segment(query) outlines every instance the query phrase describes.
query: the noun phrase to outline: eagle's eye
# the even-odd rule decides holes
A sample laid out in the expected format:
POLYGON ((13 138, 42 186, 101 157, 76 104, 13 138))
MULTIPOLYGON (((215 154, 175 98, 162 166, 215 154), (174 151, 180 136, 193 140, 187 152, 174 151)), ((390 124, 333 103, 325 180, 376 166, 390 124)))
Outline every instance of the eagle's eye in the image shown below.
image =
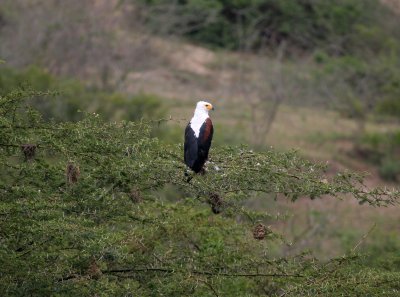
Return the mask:
POLYGON ((207 110, 213 110, 213 108, 212 104, 206 103, 204 105, 207 110))

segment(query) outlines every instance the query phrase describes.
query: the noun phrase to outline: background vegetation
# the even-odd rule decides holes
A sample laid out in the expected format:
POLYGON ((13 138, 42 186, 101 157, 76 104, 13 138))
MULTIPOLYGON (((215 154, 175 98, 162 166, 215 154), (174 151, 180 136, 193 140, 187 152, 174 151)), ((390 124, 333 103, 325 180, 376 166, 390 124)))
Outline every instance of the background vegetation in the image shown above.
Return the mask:
POLYGON ((291 51, 305 50, 310 51, 322 49, 335 56, 351 53, 357 53, 360 49, 360 41, 364 43, 373 42, 374 46, 369 49, 375 51, 380 51, 384 46, 375 43, 374 38, 391 39, 396 31, 394 24, 384 21, 385 17, 395 18, 395 14, 376 0, 358 1, 336 1, 328 3, 321 1, 308 0, 295 2, 288 0, 279 1, 267 0, 238 1, 234 0, 203 1, 193 0, 172 2, 161 0, 149 0, 141 2, 148 6, 143 9, 146 23, 152 29, 157 31, 160 24, 165 24, 165 20, 169 18, 166 24, 170 33, 183 35, 195 41, 216 47, 232 49, 240 49, 243 45, 243 38, 252 42, 248 46, 253 50, 278 47, 283 42, 288 42, 291 51))
POLYGON ((0 5, 0 103, 0 296, 317 296, 398 296, 400 282, 397 190, 399 175, 400 56, 399 5, 396 1, 281 1, 265 0, 111 1, 1 0, 0 5), (182 133, 197 99, 209 99, 217 108, 212 115, 216 131, 207 174, 186 182, 182 160, 182 133))

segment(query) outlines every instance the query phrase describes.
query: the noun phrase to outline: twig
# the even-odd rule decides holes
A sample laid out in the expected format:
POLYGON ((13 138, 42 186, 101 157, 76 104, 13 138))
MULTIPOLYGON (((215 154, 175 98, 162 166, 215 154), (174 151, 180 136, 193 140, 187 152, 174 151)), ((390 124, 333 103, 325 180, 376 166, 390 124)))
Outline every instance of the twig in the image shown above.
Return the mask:
POLYGON ((219 297, 218 291, 208 282, 204 280, 200 279, 197 280, 205 284, 213 293, 216 297, 219 297))
MULTIPOLYGON (((238 277, 296 277, 305 277, 300 274, 289 274, 267 273, 238 273, 220 272, 216 272, 196 270, 190 270, 187 272, 194 274, 212 276, 238 277)), ((108 274, 117 273, 121 273, 134 272, 132 273, 141 272, 155 272, 174 273, 179 271, 171 268, 155 267, 147 267, 143 268, 132 268, 120 269, 106 270, 101 273, 108 274)))
POLYGON ((371 233, 376 227, 376 223, 374 223, 370 229, 369 229, 367 233, 365 233, 359 241, 351 250, 352 253, 356 252, 355 251, 364 241, 371 233))

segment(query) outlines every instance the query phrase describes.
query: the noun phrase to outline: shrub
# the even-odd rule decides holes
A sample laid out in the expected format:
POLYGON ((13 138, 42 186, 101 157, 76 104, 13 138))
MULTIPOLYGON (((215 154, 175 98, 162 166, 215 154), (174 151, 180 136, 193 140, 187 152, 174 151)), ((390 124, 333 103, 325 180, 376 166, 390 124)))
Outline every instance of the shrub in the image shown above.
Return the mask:
POLYGON ((380 114, 392 116, 398 118, 400 115, 400 97, 396 98, 390 99, 386 99, 382 101, 377 104, 376 109, 377 113, 380 114))
POLYGON ((400 76, 399 65, 398 59, 393 57, 388 57, 383 54, 377 56, 371 61, 362 56, 346 55, 339 57, 329 57, 322 52, 316 51, 314 58, 320 66, 313 71, 314 80, 316 85, 315 88, 321 95, 323 103, 338 110, 343 115, 358 119, 365 120, 372 115, 396 115, 399 95, 400 93, 400 86, 397 82, 400 76))
POLYGON ((395 26, 391 27, 382 25, 388 18, 398 24, 396 17, 377 0, 367 0, 362 2, 355 0, 326 1, 256 0, 247 1, 227 0, 210 1, 206 0, 192 0, 171 2, 163 0, 141 0, 148 8, 145 19, 147 25, 157 31, 162 21, 164 32, 182 34, 193 40, 213 46, 231 49, 239 49, 245 45, 251 49, 257 49, 265 47, 274 48, 284 41, 298 49, 311 50, 322 47, 336 55, 346 53, 355 49, 362 49, 366 44, 373 45, 378 52, 385 49, 384 43, 388 40, 387 36, 396 30, 395 26), (378 37, 383 44, 375 42, 378 37))
POLYGON ((380 176, 386 180, 395 181, 397 181, 400 174, 400 160, 397 160, 390 157, 388 157, 382 160, 379 168, 379 172, 380 176))
POLYGON ((349 255, 325 264, 305 254, 297 256, 282 256, 270 251, 270 245, 282 243, 282 237, 269 226, 275 217, 262 211, 250 211, 242 207, 242 202, 258 193, 279 193, 295 201, 300 197, 314 198, 329 195, 352 194, 357 200, 378 206, 395 203, 400 193, 381 189, 365 190, 359 175, 343 172, 332 178, 324 176, 324 166, 306 161, 293 152, 281 153, 272 151, 254 152, 246 148, 225 147, 211 150, 211 160, 219 166, 219 170, 210 166, 207 174, 195 176, 189 183, 185 177, 180 144, 167 145, 150 136, 151 130, 148 123, 123 121, 107 122, 96 114, 86 114, 81 121, 52 123, 43 120, 42 116, 26 102, 29 97, 45 95, 39 92, 17 90, 0 97, 0 240, 0 291, 2 296, 91 296, 95 295, 114 296, 138 295, 143 296, 258 296, 263 295, 312 296, 366 295, 379 289, 394 292, 400 276, 397 272, 375 271, 351 268, 355 255, 349 255), (175 200, 165 200, 158 192, 167 187, 177 189, 175 200), (215 215, 210 208, 217 205, 221 214, 215 215), (257 240, 253 235, 257 227, 257 240))
POLYGON ((151 119, 163 117, 166 111, 161 99, 154 95, 140 93, 133 96, 129 96, 88 87, 75 80, 69 79, 61 79, 54 76, 44 69, 37 66, 31 66, 21 70, 17 70, 5 67, 0 67, 0 95, 4 95, 17 88, 27 89, 34 89, 41 92, 52 91, 53 95, 49 98, 41 96, 32 96, 30 100, 32 105, 40 111, 43 117, 47 119, 53 119, 57 121, 76 120, 82 119, 84 112, 91 112, 99 113, 108 120, 119 120, 123 119, 136 121, 144 118, 151 119), (81 110, 83 113, 76 112, 81 110))
POLYGON ((379 175, 386 180, 393 181, 397 181, 400 173, 400 160, 398 156, 398 153, 400 149, 400 132, 396 132, 382 133, 377 132, 375 133, 366 133, 360 140, 357 147, 361 156, 363 156, 367 161, 371 162, 379 167, 379 175))

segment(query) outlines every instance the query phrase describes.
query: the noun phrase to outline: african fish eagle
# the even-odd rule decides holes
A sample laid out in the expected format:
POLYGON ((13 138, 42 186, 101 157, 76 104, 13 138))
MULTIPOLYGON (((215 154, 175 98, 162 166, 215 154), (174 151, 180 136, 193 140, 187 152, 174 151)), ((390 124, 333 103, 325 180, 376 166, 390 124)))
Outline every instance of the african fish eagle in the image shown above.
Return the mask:
POLYGON ((208 155, 212 140, 213 134, 213 125, 208 113, 210 110, 214 110, 212 104, 204 101, 199 101, 196 106, 193 117, 190 121, 185 130, 184 153, 184 160, 187 166, 197 173, 201 172, 205 163, 208 159, 208 155))

